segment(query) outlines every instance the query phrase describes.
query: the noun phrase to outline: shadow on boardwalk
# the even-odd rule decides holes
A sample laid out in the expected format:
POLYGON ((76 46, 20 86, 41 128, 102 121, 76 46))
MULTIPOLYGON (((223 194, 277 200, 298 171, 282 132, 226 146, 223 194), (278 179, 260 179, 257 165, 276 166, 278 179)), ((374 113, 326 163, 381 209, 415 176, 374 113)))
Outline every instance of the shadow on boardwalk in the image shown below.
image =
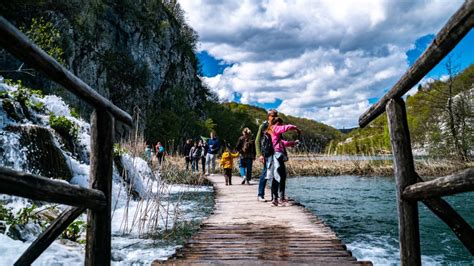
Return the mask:
MULTIPOLYGON (((291 200, 287 207, 272 207, 270 202, 257 202, 257 185, 239 185, 225 186, 224 177, 219 175, 209 177, 216 190, 216 203, 214 213, 205 221, 198 232, 178 251, 176 255, 165 263, 175 265, 184 265, 188 264, 197 265, 218 264, 249 265, 302 264, 337 265, 360 264, 371 265, 371 262, 356 260, 331 229, 300 204, 291 200)), ((239 183, 240 179, 235 177, 234 182, 239 183)))

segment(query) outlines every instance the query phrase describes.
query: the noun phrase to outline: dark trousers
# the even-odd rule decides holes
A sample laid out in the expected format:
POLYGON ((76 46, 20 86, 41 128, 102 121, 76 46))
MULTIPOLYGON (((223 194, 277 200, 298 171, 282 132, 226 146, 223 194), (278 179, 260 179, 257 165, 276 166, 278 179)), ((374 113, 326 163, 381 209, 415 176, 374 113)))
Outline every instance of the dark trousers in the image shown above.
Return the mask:
POLYGON ((191 160, 189 156, 186 156, 185 158, 186 170, 189 170, 189 166, 191 165, 191 160))
POLYGON ((206 160, 206 156, 203 156, 201 160, 202 166, 202 173, 205 174, 205 168, 206 160))
POLYGON ((226 185, 229 184, 227 185, 232 185, 232 168, 225 168, 224 171, 224 175, 226 183, 226 185))
POLYGON ((161 165, 164 160, 164 155, 161 153, 159 153, 157 154, 158 164, 161 165))
POLYGON ((275 200, 284 200, 285 196, 286 181, 287 175, 285 163, 283 160, 283 156, 278 159, 280 166, 277 170, 279 175, 280 175, 280 182, 276 181, 275 177, 274 179, 273 177, 272 184, 272 189, 271 187, 272 193, 272 199, 275 200))

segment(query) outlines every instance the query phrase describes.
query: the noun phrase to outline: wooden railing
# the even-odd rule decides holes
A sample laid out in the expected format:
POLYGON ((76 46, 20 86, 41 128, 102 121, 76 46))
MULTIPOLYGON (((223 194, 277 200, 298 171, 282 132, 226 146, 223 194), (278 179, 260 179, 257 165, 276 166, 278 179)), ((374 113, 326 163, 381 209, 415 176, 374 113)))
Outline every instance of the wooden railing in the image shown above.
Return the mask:
POLYGON ((58 216, 50 225, 30 246, 15 263, 15 265, 29 265, 41 255, 47 248, 67 227, 73 221, 87 209, 87 232, 85 265, 110 265, 111 257, 111 201, 113 141, 115 118, 132 127, 132 117, 99 94, 38 47, 0 15, 0 46, 28 65, 43 73, 52 80, 58 83, 89 104, 95 109, 91 117, 91 151, 89 180, 90 188, 84 188, 39 176, 24 173, 0 167, 0 193, 24 197, 36 200, 65 204, 75 206, 68 209, 58 216))
POLYGON ((388 124, 391 141, 397 190, 398 228, 399 228, 400 258, 402 265, 421 265, 421 261, 419 233, 418 201, 421 201, 453 230, 456 235, 473 256, 474 254, 474 230, 449 204, 440 197, 463 192, 474 191, 474 169, 471 168, 450 176, 438 178, 432 181, 424 182, 415 171, 405 106, 402 96, 413 87, 453 49, 474 26, 474 0, 466 0, 462 6, 450 19, 437 35, 435 39, 420 57, 391 89, 375 104, 359 117, 359 125, 363 128, 385 111, 387 112, 388 124))

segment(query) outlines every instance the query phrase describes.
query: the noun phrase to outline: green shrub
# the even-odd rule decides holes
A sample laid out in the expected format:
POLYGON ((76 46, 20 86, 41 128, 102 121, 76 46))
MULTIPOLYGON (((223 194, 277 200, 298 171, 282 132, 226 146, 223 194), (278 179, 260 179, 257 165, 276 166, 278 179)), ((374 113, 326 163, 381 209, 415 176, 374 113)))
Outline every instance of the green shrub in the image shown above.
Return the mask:
POLYGON ((81 118, 80 117, 80 116, 77 110, 75 109, 77 108, 71 107, 70 108, 70 112, 71 116, 77 119, 81 118))
POLYGON ((48 21, 41 17, 39 19, 33 18, 30 25, 29 29, 21 28, 19 29, 22 31, 38 46, 42 49, 49 55, 55 59, 61 64, 64 64, 64 52, 62 46, 62 40, 60 32, 54 25, 52 22, 48 21))
POLYGON ((51 114, 49 119, 49 123, 51 127, 52 128, 59 134, 63 137, 69 139, 76 139, 78 135, 78 130, 79 132, 78 126, 63 116, 56 116, 53 114, 51 114))
POLYGON ((6 223, 11 224, 14 218, 14 217, 11 211, 11 208, 7 208, 2 204, 0 202, 0 220, 3 221, 8 222, 6 223))
POLYGON ((127 150, 120 145, 119 143, 115 143, 113 147, 114 157, 119 157, 128 152, 127 151, 127 150))
POLYGON ((81 234, 86 228, 86 224, 84 221, 80 220, 76 220, 67 227, 65 231, 63 231, 62 236, 62 238, 67 239, 73 241, 77 241, 81 234))

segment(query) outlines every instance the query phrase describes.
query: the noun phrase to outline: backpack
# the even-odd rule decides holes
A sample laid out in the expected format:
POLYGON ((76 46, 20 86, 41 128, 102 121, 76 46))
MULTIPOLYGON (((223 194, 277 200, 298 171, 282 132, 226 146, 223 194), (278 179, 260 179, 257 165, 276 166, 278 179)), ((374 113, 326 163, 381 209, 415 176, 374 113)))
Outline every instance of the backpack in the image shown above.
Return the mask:
POLYGON ((261 153, 266 157, 270 156, 274 154, 274 149, 271 136, 269 133, 265 132, 264 132, 262 137, 261 146, 261 153))
POLYGON ((198 147, 194 149, 192 156, 193 158, 197 158, 201 157, 202 153, 202 147, 198 147))
POLYGON ((247 138, 243 138, 243 142, 241 150, 243 151, 241 152, 246 154, 252 151, 251 150, 253 140, 249 137, 247 138))

